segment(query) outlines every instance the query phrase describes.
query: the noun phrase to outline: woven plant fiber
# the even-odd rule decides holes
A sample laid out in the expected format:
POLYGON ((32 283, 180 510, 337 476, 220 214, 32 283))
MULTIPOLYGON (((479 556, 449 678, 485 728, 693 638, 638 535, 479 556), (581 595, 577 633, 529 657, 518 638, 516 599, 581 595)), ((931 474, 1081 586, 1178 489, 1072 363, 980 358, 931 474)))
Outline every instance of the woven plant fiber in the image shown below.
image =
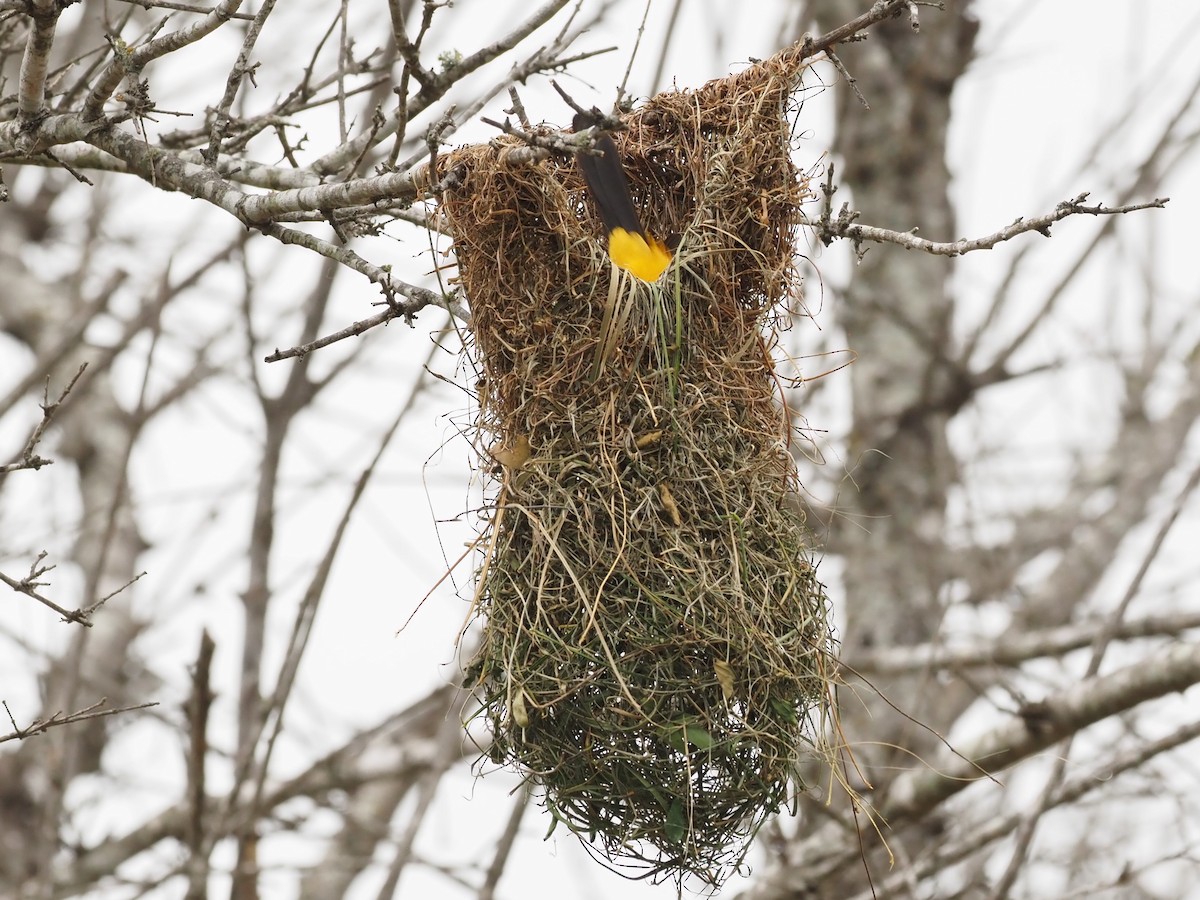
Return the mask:
POLYGON ((484 623, 481 643, 467 670, 492 735, 491 757, 514 765, 541 789, 547 810, 610 861, 656 876, 696 876, 715 884, 740 862, 756 829, 800 790, 798 767, 822 753, 820 735, 828 726, 833 646, 824 591, 814 570, 810 534, 792 496, 799 486, 770 350, 795 298, 794 241, 808 185, 791 163, 786 108, 795 77, 785 59, 775 59, 694 91, 661 93, 631 115, 616 138, 647 232, 683 236, 674 263, 658 284, 642 284, 609 266, 600 225, 571 158, 512 164, 515 137, 463 148, 441 160, 458 185, 445 198, 480 368, 476 435, 489 484, 475 601, 484 623))

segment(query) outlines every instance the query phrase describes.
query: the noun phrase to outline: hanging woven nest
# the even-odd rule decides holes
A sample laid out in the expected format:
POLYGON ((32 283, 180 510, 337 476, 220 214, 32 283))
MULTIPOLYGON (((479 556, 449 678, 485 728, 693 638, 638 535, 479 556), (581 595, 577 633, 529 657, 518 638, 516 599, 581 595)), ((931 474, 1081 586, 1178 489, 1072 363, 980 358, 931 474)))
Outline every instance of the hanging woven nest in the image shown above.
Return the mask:
POLYGON ((753 832, 800 790, 798 767, 824 751, 834 653, 826 598, 812 563, 810 534, 790 495, 798 486, 771 356, 775 332, 795 298, 794 241, 807 186, 790 159, 786 109, 795 79, 794 65, 780 57, 694 91, 659 94, 627 119, 628 131, 615 135, 647 232, 683 235, 674 263, 658 285, 643 284, 612 269, 581 179, 569 157, 514 166, 512 137, 454 151, 440 163, 459 183, 445 198, 479 360, 477 440, 490 483, 475 601, 486 625, 467 674, 492 733, 491 758, 513 764, 543 790, 546 809, 613 862, 650 868, 650 874, 720 881, 742 859, 753 832))

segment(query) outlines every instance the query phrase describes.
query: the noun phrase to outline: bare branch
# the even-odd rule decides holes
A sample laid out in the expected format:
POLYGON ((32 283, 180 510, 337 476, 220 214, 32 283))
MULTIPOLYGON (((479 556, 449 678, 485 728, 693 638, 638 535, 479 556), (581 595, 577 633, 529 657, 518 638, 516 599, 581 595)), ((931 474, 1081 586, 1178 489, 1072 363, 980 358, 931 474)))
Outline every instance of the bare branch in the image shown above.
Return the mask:
POLYGON ((0 743, 15 740, 23 740, 45 733, 53 728, 95 719, 105 718, 127 712, 156 707, 159 703, 153 702, 126 706, 112 709, 101 709, 107 702, 107 698, 102 698, 89 706, 69 714, 56 712, 48 719, 37 719, 24 728, 17 727, 6 702, 3 703, 14 729, 11 733, 0 735, 0 743))
POLYGON ((393 896, 402 871, 411 860, 417 834, 432 803, 440 779, 456 758, 452 750, 462 744, 462 732, 460 722, 448 717, 443 723, 438 739, 442 747, 437 763, 425 772, 418 787, 419 794, 416 808, 411 815, 397 844, 384 881, 377 895, 378 900, 390 900, 393 896))
POLYGON ((103 115, 103 107, 126 75, 137 77, 148 63, 202 39, 230 20, 239 10, 242 0, 222 0, 201 21, 147 42, 135 50, 131 50, 119 39, 113 42, 114 59, 99 77, 84 103, 82 119, 89 122, 101 119, 103 115))
POLYGON ((1058 694, 1024 708, 1020 714, 977 740, 958 748, 958 753, 925 768, 908 773, 896 781, 880 809, 889 822, 911 817, 956 793, 984 772, 995 773, 1098 721, 1152 699, 1183 690, 1200 681, 1200 643, 1176 643, 1149 662, 1139 662, 1108 674, 1073 686, 1058 694))
POLYGON ((42 419, 35 427, 19 455, 19 460, 0 467, 0 484, 3 484, 3 477, 12 472, 23 469, 39 469, 43 466, 53 464, 53 460, 46 459, 33 453, 55 415, 82 375, 88 364, 83 362, 69 383, 63 389, 56 400, 52 403, 48 400, 49 378, 46 383, 41 406, 43 413, 42 419))
POLYGON ((0 571, 0 580, 13 590, 31 597, 59 614, 65 622, 74 622, 88 627, 92 626, 88 610, 80 609, 68 610, 38 592, 37 588, 45 586, 48 582, 40 581, 41 576, 53 569, 55 566, 40 566, 41 561, 47 556, 46 551, 42 551, 31 565, 29 574, 18 581, 0 571))
POLYGON ((253 68, 250 64, 250 56, 261 32, 262 27, 273 10, 275 5, 274 0, 264 0, 246 33, 239 56, 228 74, 224 94, 213 114, 208 147, 202 154, 205 164, 210 167, 214 165, 220 153, 221 145, 230 122, 230 110, 244 78, 253 74, 253 68))
MULTIPOLYGON (((1028 707, 984 735, 942 755, 927 766, 903 773, 894 781, 886 795, 876 801, 877 818, 893 827, 924 815, 986 774, 1000 772, 1017 762, 1043 750, 1072 733, 1152 699, 1183 690, 1200 681, 1200 643, 1177 643, 1149 662, 1140 662, 1074 686, 1028 707)), ((815 880, 853 864, 861 851, 857 834, 847 834, 840 824, 832 823, 817 829, 792 850, 792 866, 774 875, 793 880, 798 871, 815 880)), ((794 882, 779 883, 770 874, 744 897, 763 900, 794 895, 794 882)))
MULTIPOLYGON (((140 7, 150 9, 167 9, 204 15, 212 12, 211 7, 175 2, 168 0, 120 0, 140 7)), ((254 16, 246 13, 236 12, 228 17, 233 20, 253 21, 254 16)))
MULTIPOLYGON (((897 872, 878 886, 878 893, 865 893, 855 896, 852 900, 871 900, 879 896, 890 896, 890 892, 908 884, 913 876, 924 877, 953 865, 1012 833, 1019 823, 1022 815, 1019 811, 987 818, 984 823, 962 833, 956 831, 944 842, 914 862, 912 871, 897 872)), ((1060 807, 1074 802, 1108 785, 1121 774, 1137 770, 1150 760, 1200 738, 1200 720, 1182 726, 1164 737, 1115 754, 1084 773, 1068 779, 1050 796, 1049 807, 1060 807)))
MULTIPOLYGON (((401 124, 397 116, 402 112, 410 120, 439 99, 455 84, 468 74, 513 48, 532 32, 547 22, 572 0, 549 0, 518 27, 504 37, 460 60, 439 74, 435 74, 418 66, 410 74, 420 72, 424 80, 421 89, 415 98, 401 105, 399 109, 387 117, 380 127, 371 129, 338 147, 315 162, 311 168, 320 175, 337 173, 363 155, 368 148, 391 136, 401 124)), ((512 79, 496 86, 497 91, 505 89, 512 79)))
POLYGON ((208 809, 206 783, 206 761, 209 747, 207 733, 213 695, 210 683, 212 658, 216 646, 205 629, 201 634, 197 659, 192 677, 192 693, 187 706, 189 746, 187 757, 189 819, 186 839, 189 855, 187 866, 188 878, 188 900, 202 900, 206 897, 209 871, 208 856, 212 849, 211 833, 207 828, 206 814, 208 809))
POLYGON ((1083 205, 1090 193, 1084 192, 1072 199, 1059 203, 1052 212, 1030 219, 1020 218, 1005 228, 986 236, 949 242, 937 242, 918 237, 912 232, 899 232, 876 227, 856 224, 859 213, 844 205, 836 218, 823 218, 816 224, 818 237, 826 246, 839 238, 846 238, 852 241, 857 256, 861 259, 865 251, 861 245, 867 241, 895 244, 905 248, 940 256, 956 257, 972 251, 992 249, 999 244, 1029 232, 1036 232, 1049 238, 1051 225, 1072 215, 1113 216, 1150 208, 1163 209, 1170 198, 1159 198, 1143 203, 1112 207, 1083 205))
POLYGON ((362 274, 374 283, 379 285, 390 303, 396 293, 410 298, 406 304, 396 304, 396 313, 381 321, 402 316, 409 320, 419 311, 430 305, 441 307, 461 314, 461 308, 450 297, 394 279, 389 270, 373 265, 348 248, 336 246, 305 232, 273 224, 259 227, 263 233, 276 238, 282 243, 302 246, 362 274))
MULTIPOLYGON (((861 655, 844 657, 841 662, 851 670, 865 674, 884 675, 918 672, 926 669, 959 671, 985 667, 1013 667, 1036 658, 1059 657, 1066 653, 1090 646, 1109 628, 1108 619, 1002 635, 998 638, 957 645, 934 643, 878 648, 861 655)), ((1177 637, 1190 630, 1200 628, 1200 612, 1182 612, 1121 622, 1112 632, 1112 639, 1119 640, 1177 637)))
MULTIPOLYGON (((905 9, 909 11, 914 30, 919 30, 919 24, 916 19, 914 6, 908 0, 876 0, 869 11, 818 37, 806 34, 797 46, 802 58, 810 57, 827 50, 841 43, 861 38, 861 32, 872 25, 897 16, 905 9)), ((940 4, 933 4, 941 9, 940 4)))
POLYGON ((478 894, 478 900, 493 900, 496 888, 508 862, 524 814, 529 805, 530 793, 527 783, 520 788, 510 816, 503 832, 497 842, 496 850, 478 894))
POLYGON ((40 115, 44 109, 44 94, 50 54, 60 13, 64 8, 76 0, 71 0, 65 5, 55 0, 28 0, 27 9, 34 23, 29 32, 19 76, 18 101, 18 113, 21 121, 26 123, 40 115))
MULTIPOLYGON (((411 313, 407 311, 407 306, 398 304, 365 319, 360 320, 345 328, 302 345, 281 351, 277 349, 263 359, 266 363, 277 362, 290 358, 301 358, 314 351, 348 338, 358 336, 373 328, 400 317, 410 318, 411 313)), ((469 324, 469 314, 458 303, 452 303, 446 307, 454 316, 469 324)))
MULTIPOLYGON (((350 790, 377 780, 396 779, 441 764, 442 747, 437 737, 445 721, 455 719, 468 694, 447 685, 356 736, 294 777, 272 788, 264 798, 264 809, 270 810, 295 797, 319 798, 334 790, 350 790)), ((93 884, 97 879, 112 874, 120 864, 165 840, 184 838, 191 813, 191 804, 181 801, 122 836, 90 848, 75 858, 59 885, 76 888, 93 884)), ((252 810, 233 804, 230 818, 210 817, 210 838, 221 839, 243 827, 252 810)), ((217 805, 211 798, 205 803, 217 805)))
MULTIPOLYGON (((1200 467, 1196 467, 1178 496, 1170 513, 1160 525, 1154 538, 1144 553, 1142 561, 1130 582, 1121 600, 1106 619, 1105 626, 1097 635, 1091 646, 1091 656, 1084 677, 1090 679, 1097 675, 1106 652, 1122 623, 1128 607, 1138 595, 1149 569, 1157 559, 1167 536, 1175 525, 1194 491, 1200 483, 1200 467)), ((1036 829, 1043 815, 1053 804, 1054 797, 1065 775, 1067 762, 1076 735, 1072 732, 1063 742, 1061 751, 1057 754, 1039 799, 1027 815, 1023 816, 1014 836, 1012 853, 1005 870, 994 886, 990 896, 994 900, 1004 900, 1009 894, 1025 864, 1036 829)))

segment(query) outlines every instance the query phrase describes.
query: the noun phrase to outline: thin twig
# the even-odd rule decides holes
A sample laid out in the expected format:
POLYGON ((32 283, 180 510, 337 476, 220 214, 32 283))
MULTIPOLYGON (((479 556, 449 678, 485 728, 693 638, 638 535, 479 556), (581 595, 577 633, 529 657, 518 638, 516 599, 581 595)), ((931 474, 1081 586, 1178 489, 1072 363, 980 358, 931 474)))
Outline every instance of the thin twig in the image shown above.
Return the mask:
POLYGON ((521 788, 504 830, 496 844, 496 850, 478 894, 478 900, 493 900, 496 888, 508 862, 516 838, 519 832, 521 820, 528 806, 530 795, 529 786, 525 783, 521 788))
MULTIPOLYGON (((182 3, 169 0, 118 0, 145 9, 159 8, 205 15, 211 12, 211 7, 198 6, 193 4, 182 3)), ((256 16, 248 13, 235 12, 230 15, 231 20, 252 21, 256 16)))
POLYGON ((6 702, 2 702, 13 726, 13 732, 0 736, 0 743, 15 740, 23 740, 45 733, 52 728, 88 720, 102 718, 158 706, 158 702, 151 702, 110 709, 99 709, 107 702, 107 698, 102 698, 95 703, 75 712, 64 715, 61 711, 54 713, 48 720, 37 719, 24 728, 17 727, 6 702))
POLYGON ((203 630, 192 680, 192 693, 187 706, 189 748, 187 755, 188 801, 190 812, 186 842, 189 852, 187 864, 188 884, 187 900, 202 900, 207 896, 208 856, 211 846, 211 836, 206 827, 207 795, 205 764, 208 753, 207 731, 213 695, 210 682, 212 661, 215 645, 207 630, 203 630))
POLYGON ((47 376, 41 407, 43 411, 43 417, 34 429, 21 452, 19 461, 0 466, 0 479, 11 472, 23 469, 39 469, 43 466, 53 464, 53 460, 43 458, 34 454, 35 449, 64 401, 71 392, 87 367, 86 361, 79 368, 75 374, 53 403, 48 400, 49 380, 47 376))
POLYGON ((857 84, 857 79, 852 76, 839 57, 831 50, 827 50, 825 55, 842 77, 843 81, 848 85, 856 97, 860 102, 864 109, 871 109, 870 105, 865 97, 862 93, 857 84))
MULTIPOLYGON (((263 359, 266 363, 277 362, 291 358, 301 358, 314 351, 346 339, 360 335, 371 329, 401 317, 408 319, 419 309, 431 304, 426 302, 414 308, 412 304, 393 304, 381 312, 356 322, 340 330, 301 345, 284 350, 277 349, 263 359)), ((471 320, 466 309, 456 302, 446 299, 436 305, 447 309, 453 316, 468 324, 471 320)), ((417 288, 427 294, 434 294, 417 288)))
POLYGON ((38 592, 37 588, 44 586, 48 583, 38 580, 42 575, 52 570, 55 566, 40 567, 40 563, 47 555, 46 551, 41 551, 30 567, 29 575, 19 580, 0 572, 0 580, 13 590, 31 597, 59 614, 65 622, 74 622, 89 627, 93 626, 84 609, 68 610, 38 592))
POLYGON ((819 239, 827 246, 839 237, 853 241, 856 254, 861 258, 864 252, 860 246, 865 242, 889 243, 935 255, 956 257, 972 251, 990 249, 1003 242, 1034 230, 1049 238, 1051 225, 1072 215, 1112 216, 1152 208, 1164 209, 1170 198, 1156 198, 1148 202, 1112 207, 1083 205, 1090 193, 1084 192, 1072 199, 1059 203, 1052 212, 1031 219, 1019 218, 1010 225, 992 234, 973 239, 964 239, 948 242, 937 242, 918 237, 914 232, 900 232, 855 223, 860 214, 844 206, 836 218, 822 218, 815 223, 819 239))
MULTIPOLYGON (((1192 494, 1200 484, 1200 466, 1193 470, 1187 483, 1176 499, 1171 511, 1161 524, 1119 603, 1093 641, 1091 657, 1084 678, 1091 679, 1097 675, 1108 647, 1116 637, 1128 607, 1138 595, 1151 566, 1158 557, 1167 537, 1185 509, 1192 494)), ((1055 756, 1052 768, 1036 804, 1021 820, 1014 838, 1014 846, 1005 870, 990 892, 990 900, 1005 900, 1024 867, 1037 826, 1045 812, 1052 808, 1054 798, 1065 776, 1067 762, 1076 734, 1072 733, 1064 742, 1061 749, 1055 756)))
POLYGON ((274 9, 275 0, 264 0, 252 23, 247 29, 239 55, 227 76, 224 94, 212 114, 212 119, 207 149, 202 154, 206 165, 215 166, 222 144, 231 121, 230 111, 244 78, 251 77, 255 68, 250 63, 250 57, 264 24, 274 9))
MULTIPOLYGON (((874 900, 878 897, 891 897, 896 889, 906 885, 908 876, 927 877, 935 872, 947 871, 950 867, 1009 834, 1017 827, 1022 813, 1015 811, 1006 815, 991 817, 964 835, 957 828, 946 834, 951 840, 917 860, 913 872, 898 873, 885 880, 877 892, 856 894, 851 900, 874 900)), ((1162 738, 1117 754, 1085 773, 1068 780, 1053 793, 1050 806, 1060 807, 1077 801, 1098 789, 1110 784, 1116 776, 1126 772, 1137 771, 1151 759, 1200 738, 1200 720, 1181 727, 1162 738)))

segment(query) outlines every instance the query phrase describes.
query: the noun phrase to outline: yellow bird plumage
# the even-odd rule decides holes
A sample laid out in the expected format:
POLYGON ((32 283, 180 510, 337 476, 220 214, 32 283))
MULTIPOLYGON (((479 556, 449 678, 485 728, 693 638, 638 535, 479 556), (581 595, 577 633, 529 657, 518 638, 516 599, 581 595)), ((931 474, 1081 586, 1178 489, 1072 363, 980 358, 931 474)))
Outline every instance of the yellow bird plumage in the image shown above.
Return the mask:
MULTIPOLYGON (((585 182, 608 232, 608 252, 613 263, 642 281, 655 282, 671 263, 672 253, 663 242, 649 235, 643 228, 632 199, 618 148, 608 133, 596 137, 595 148, 600 154, 580 153, 576 158, 585 182)), ((576 132, 585 130, 595 124, 591 116, 581 113, 574 117, 573 128, 576 132)))

